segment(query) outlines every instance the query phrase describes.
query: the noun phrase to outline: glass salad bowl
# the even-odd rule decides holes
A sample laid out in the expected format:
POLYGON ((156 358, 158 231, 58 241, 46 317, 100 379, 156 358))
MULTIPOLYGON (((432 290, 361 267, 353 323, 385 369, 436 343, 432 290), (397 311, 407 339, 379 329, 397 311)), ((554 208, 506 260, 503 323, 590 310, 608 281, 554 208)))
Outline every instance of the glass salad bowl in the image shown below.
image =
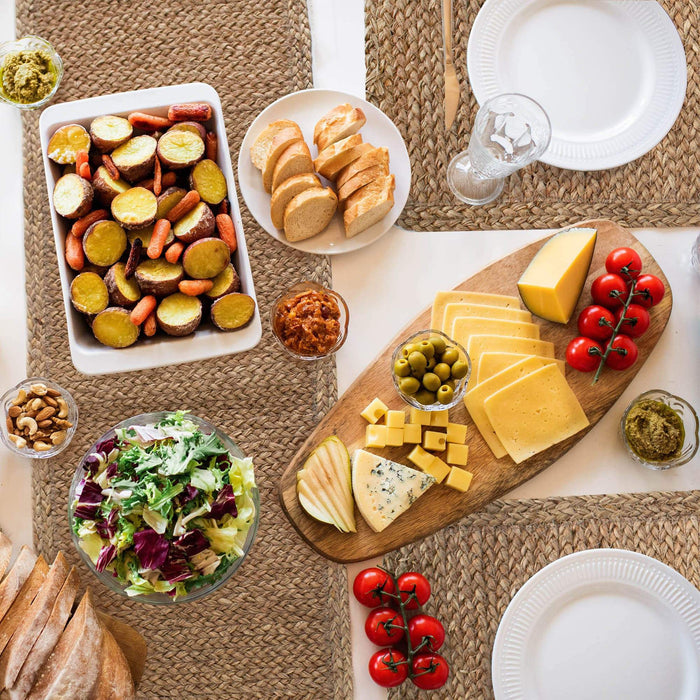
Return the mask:
POLYGON ((70 489, 68 511, 73 541, 79 554, 98 579, 114 592, 145 603, 167 605, 199 599, 223 585, 241 566, 255 539, 259 520, 259 493, 254 481, 252 460, 247 459, 231 438, 206 420, 184 412, 156 412, 138 415, 123 421, 102 435, 88 450, 76 470, 70 489))

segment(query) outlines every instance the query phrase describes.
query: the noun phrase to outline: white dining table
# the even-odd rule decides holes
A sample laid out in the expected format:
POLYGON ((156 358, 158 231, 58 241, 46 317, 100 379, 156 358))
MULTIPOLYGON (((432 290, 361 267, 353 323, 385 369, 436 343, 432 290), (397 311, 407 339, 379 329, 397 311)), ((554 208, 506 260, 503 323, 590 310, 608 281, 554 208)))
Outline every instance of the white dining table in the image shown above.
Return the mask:
MULTIPOLYGON (((700 229, 633 230, 633 234, 653 254, 671 284, 674 303, 669 323, 655 350, 623 394, 592 431, 549 468, 508 494, 508 499, 612 493, 700 489, 700 455, 681 468, 665 472, 646 470, 628 458, 618 433, 620 416, 632 398, 649 389, 661 388, 680 395, 700 409, 700 275, 691 267, 690 250, 700 229)), ((348 339, 337 355, 338 389, 341 394, 403 326, 430 304, 436 290, 449 289, 501 257, 548 234, 544 230, 416 233, 394 227, 372 246, 332 258, 333 287, 345 298, 351 311, 348 339)), ((0 258, 0 393, 26 376, 26 312, 24 280, 21 127, 19 112, 10 106, 0 104, 0 151, 5 165, 0 172, 0 199, 2 251, 0 258)), ((365 97, 363 0, 309 0, 313 47, 314 86, 338 90, 365 97)), ((0 528, 18 545, 32 543, 31 460, 17 457, 0 445, 0 528)), ((366 564, 352 564, 348 569, 355 699, 382 700, 387 694, 370 680, 366 664, 375 647, 363 636, 366 610, 354 601, 351 591, 353 577, 366 564)), ((14 37, 14 2, 1 2, 0 7, 0 42, 14 37)))

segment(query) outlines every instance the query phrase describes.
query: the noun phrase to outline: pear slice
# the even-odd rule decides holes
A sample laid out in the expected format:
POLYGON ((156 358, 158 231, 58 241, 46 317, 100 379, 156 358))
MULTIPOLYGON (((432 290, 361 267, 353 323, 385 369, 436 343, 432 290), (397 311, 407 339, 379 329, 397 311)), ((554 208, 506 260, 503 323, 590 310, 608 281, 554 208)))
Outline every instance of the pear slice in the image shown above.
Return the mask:
POLYGON ((312 452, 297 475, 297 490, 301 505, 308 514, 316 519, 333 525, 343 532, 356 532, 350 458, 346 447, 337 436, 332 435, 321 442, 312 452))

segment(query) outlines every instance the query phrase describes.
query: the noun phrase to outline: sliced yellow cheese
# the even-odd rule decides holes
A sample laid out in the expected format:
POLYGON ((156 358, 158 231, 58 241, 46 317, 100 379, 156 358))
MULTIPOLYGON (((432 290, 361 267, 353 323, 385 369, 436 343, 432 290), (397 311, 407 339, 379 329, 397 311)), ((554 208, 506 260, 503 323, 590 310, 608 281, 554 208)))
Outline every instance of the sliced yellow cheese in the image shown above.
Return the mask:
POLYGON ((517 308, 513 308, 485 305, 481 304, 459 303, 448 303, 445 308, 442 326, 439 330, 449 335, 455 319, 460 317, 475 316, 483 318, 490 318, 515 321, 532 322, 532 314, 528 311, 517 308))
POLYGON ((475 425, 496 458, 500 459, 506 455, 507 451, 497 435, 484 409, 484 403, 491 395, 526 375, 544 367, 543 362, 535 357, 529 357, 502 371, 483 383, 478 384, 464 395, 464 403, 475 425))
POLYGON ((555 365, 548 365, 525 376, 494 393, 484 401, 485 412, 499 439, 515 462, 519 463, 577 433, 590 424, 574 393, 555 365))
POLYGON ((598 231, 588 228, 573 228, 559 233, 548 240, 535 256, 519 280, 518 287, 523 302, 530 311, 538 316, 554 322, 568 323, 584 285, 592 259, 598 231))
POLYGON ((471 336, 476 335, 497 335, 513 337, 528 338, 536 340, 540 340, 540 328, 535 324, 525 322, 475 317, 464 317, 455 319, 450 336, 457 342, 466 347, 471 336))
MULTIPOLYGON (((486 352, 481 354, 479 361, 478 372, 476 383, 480 383, 488 379, 503 370, 532 355, 518 353, 502 352, 486 352)), ((565 364, 562 360, 540 357, 546 364, 556 364, 560 371, 565 377, 565 364)))
POLYGON ((495 294, 463 291, 439 291, 436 294, 433 304, 431 322, 431 329, 439 329, 443 327, 443 319, 446 306, 451 303, 468 303, 502 307, 507 308, 520 308, 520 300, 516 297, 495 294))

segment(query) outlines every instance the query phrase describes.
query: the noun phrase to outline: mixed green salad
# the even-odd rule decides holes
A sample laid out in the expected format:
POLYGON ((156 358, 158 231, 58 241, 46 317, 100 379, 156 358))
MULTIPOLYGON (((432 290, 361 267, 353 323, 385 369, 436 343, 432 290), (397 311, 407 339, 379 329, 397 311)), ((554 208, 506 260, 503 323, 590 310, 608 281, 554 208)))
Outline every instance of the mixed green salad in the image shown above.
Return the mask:
POLYGON ((243 548, 248 532, 255 520, 255 503, 251 494, 255 486, 252 459, 234 457, 215 433, 206 434, 183 411, 168 414, 155 424, 116 429, 114 436, 100 443, 83 461, 85 475, 78 485, 72 507, 72 527, 83 549, 99 572, 111 572, 131 596, 165 593, 177 598, 221 578, 232 563, 244 554, 243 548))

